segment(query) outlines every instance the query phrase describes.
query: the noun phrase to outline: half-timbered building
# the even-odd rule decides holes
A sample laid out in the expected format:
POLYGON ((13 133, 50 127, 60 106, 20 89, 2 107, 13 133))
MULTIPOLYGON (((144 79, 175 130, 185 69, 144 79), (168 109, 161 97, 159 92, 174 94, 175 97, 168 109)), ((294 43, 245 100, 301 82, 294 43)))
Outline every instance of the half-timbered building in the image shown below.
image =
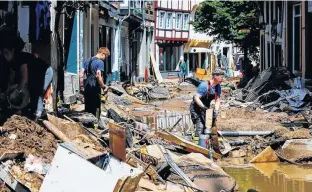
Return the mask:
POLYGON ((194 2, 193 0, 158 0, 154 1, 155 15, 155 52, 156 62, 159 66, 159 69, 163 76, 166 78, 169 73, 175 71, 178 62, 180 57, 184 55, 183 49, 185 44, 189 39, 190 15, 194 2))

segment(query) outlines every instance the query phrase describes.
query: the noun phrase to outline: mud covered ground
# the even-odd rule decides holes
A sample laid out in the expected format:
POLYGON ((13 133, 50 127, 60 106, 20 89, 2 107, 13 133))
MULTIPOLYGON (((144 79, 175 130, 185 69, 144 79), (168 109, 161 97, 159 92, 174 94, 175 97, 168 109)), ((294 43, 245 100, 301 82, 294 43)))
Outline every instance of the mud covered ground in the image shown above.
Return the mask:
POLYGON ((282 113, 264 112, 263 110, 249 111, 247 109, 243 108, 230 108, 232 109, 220 110, 222 111, 218 118, 217 125, 218 129, 221 130, 237 131, 239 130, 244 131, 249 130, 262 131, 260 130, 266 131, 270 130, 271 131, 279 129, 284 129, 284 127, 280 125, 281 122, 289 119, 288 115, 286 113, 282 113))

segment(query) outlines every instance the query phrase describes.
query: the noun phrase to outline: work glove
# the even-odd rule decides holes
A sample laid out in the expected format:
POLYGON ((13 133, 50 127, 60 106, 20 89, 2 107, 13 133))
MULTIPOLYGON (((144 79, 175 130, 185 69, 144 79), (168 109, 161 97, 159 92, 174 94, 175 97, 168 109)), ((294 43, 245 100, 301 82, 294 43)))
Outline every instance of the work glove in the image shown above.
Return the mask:
POLYGON ((210 108, 207 107, 205 106, 200 108, 205 111, 210 108))
POLYGON ((219 113, 219 111, 215 109, 213 111, 213 118, 217 118, 217 117, 219 113))

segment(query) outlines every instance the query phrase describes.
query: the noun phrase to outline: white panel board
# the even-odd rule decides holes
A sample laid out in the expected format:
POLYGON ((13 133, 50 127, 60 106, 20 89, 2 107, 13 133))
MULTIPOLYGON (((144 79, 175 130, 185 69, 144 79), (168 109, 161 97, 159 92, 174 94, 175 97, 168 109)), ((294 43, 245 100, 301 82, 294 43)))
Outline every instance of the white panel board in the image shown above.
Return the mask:
POLYGON ((61 146, 59 146, 55 155, 52 162, 51 167, 42 184, 39 192, 75 192, 98 191, 113 191, 118 180, 119 179, 125 176, 132 176, 136 175, 142 172, 137 169, 131 167, 125 163, 121 162, 115 158, 111 158, 109 164, 105 170, 103 170, 77 155, 61 146))

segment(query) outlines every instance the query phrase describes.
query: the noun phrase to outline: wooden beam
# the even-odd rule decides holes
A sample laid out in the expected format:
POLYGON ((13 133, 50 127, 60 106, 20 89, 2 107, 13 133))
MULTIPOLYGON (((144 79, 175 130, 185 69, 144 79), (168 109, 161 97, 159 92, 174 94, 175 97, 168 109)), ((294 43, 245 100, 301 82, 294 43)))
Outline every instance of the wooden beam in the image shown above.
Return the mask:
POLYGON ((64 142, 70 142, 71 140, 63 133, 55 126, 50 122, 46 120, 44 120, 43 123, 48 130, 56 136, 56 137, 64 142))
MULTIPOLYGON (((177 136, 171 133, 165 131, 163 132, 157 132, 154 134, 163 139, 180 146, 184 148, 186 151, 191 152, 200 153, 206 156, 208 156, 209 152, 209 150, 198 145, 197 145, 194 143, 183 138, 177 136)), ((213 153, 213 158, 218 159, 222 158, 221 157, 221 155, 214 152, 213 153)))

